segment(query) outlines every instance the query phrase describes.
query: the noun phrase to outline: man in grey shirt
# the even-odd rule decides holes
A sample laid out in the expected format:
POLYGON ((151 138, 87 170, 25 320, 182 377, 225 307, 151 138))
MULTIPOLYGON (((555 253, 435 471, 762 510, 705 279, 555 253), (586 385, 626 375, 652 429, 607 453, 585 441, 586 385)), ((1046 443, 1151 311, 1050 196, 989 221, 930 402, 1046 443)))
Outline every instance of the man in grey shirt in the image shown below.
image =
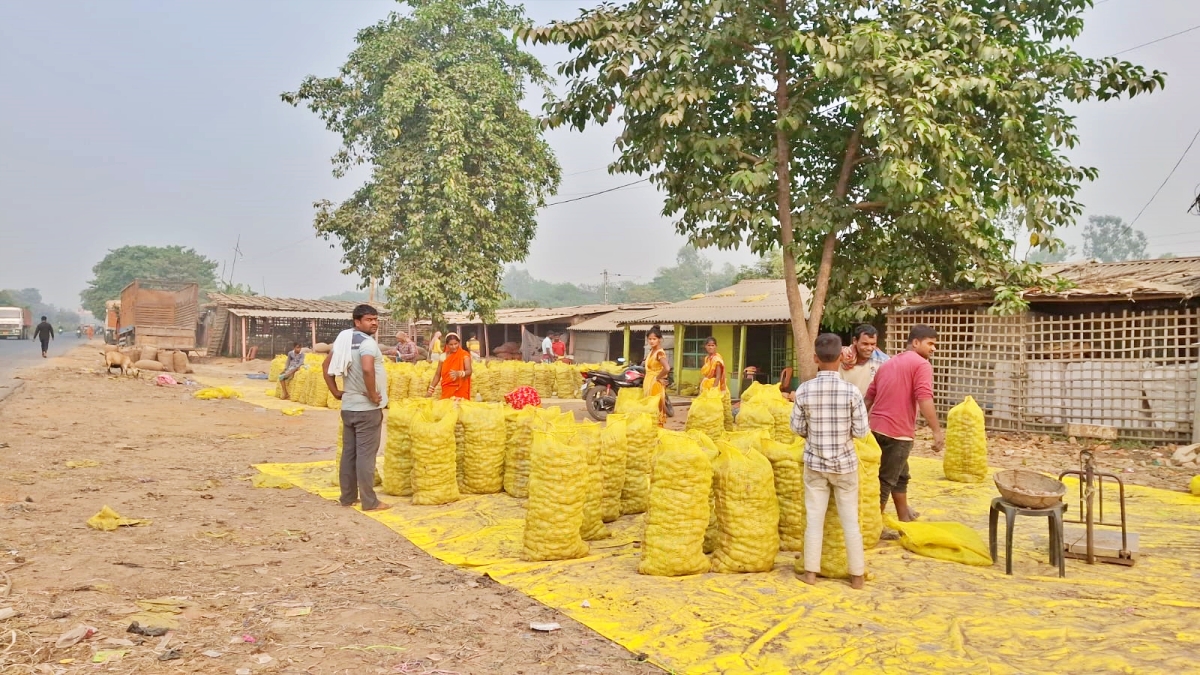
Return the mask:
POLYGON ((329 371, 334 351, 327 356, 322 368, 325 381, 331 394, 342 401, 341 413, 343 425, 343 449, 339 468, 340 502, 343 506, 351 506, 361 498, 363 511, 384 510, 391 507, 380 502, 374 491, 374 478, 383 422, 383 411, 387 405, 387 384, 382 352, 373 337, 378 329, 378 311, 366 304, 355 307, 353 311, 354 326, 351 338, 349 367, 344 376, 344 391, 338 389, 335 377, 329 371))
POLYGON ((297 371, 304 365, 305 360, 305 356, 302 352, 302 345, 297 342, 293 344, 293 349, 287 353, 285 369, 278 377, 278 381, 280 385, 283 400, 289 398, 288 383, 294 376, 297 371))

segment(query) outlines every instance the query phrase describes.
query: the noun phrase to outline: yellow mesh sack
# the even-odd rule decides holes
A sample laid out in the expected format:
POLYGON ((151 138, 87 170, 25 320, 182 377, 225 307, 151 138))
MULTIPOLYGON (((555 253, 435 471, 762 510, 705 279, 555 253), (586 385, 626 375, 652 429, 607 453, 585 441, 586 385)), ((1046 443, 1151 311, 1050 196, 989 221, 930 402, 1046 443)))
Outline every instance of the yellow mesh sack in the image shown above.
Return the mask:
POLYGON ((526 407, 520 410, 505 409, 506 435, 504 477, 503 486, 506 493, 515 498, 524 498, 528 496, 528 484, 530 472, 530 452, 533 425, 538 408, 526 407))
POLYGON ((987 443, 984 412, 971 396, 967 396, 964 400, 949 411, 947 421, 943 467, 945 477, 952 481, 968 483, 983 482, 988 476, 987 457, 987 443))
POLYGON ((731 392, 726 388, 722 393, 723 413, 723 425, 726 432, 735 430, 735 420, 732 412, 731 399, 731 392))
POLYGON ((498 402, 494 394, 494 385, 495 379, 493 370, 487 366, 487 362, 481 360, 477 362, 473 360, 472 367, 471 388, 473 398, 478 401, 485 402, 498 402))
POLYGON ((599 424, 589 420, 575 424, 574 437, 569 442, 585 455, 587 462, 585 480, 586 499, 584 504, 583 521, 581 528, 581 534, 585 542, 605 538, 611 535, 603 522, 602 507, 604 488, 601 456, 602 452, 601 441, 602 430, 599 424))
POLYGON ((711 438, 718 439, 722 437, 725 431, 724 424, 724 407, 722 391, 712 388, 703 392, 693 400, 688 410, 685 429, 702 431, 711 438))
POLYGON ((544 408, 535 408, 536 415, 536 419, 543 424, 553 426, 556 422, 563 414, 560 406, 551 406, 544 408))
POLYGON ((793 443, 787 444, 768 439, 763 442, 763 453, 770 462, 773 470, 775 490, 779 504, 779 521, 780 551, 802 551, 806 520, 806 515, 804 502, 803 465, 804 439, 796 437, 793 443))
POLYGON ((460 421, 456 423, 454 431, 455 435, 456 457, 456 481, 460 494, 466 492, 464 485, 465 445, 465 439, 463 427, 460 421))
MULTIPOLYGON (((341 400, 333 396, 333 394, 326 385, 325 389, 326 393, 326 407, 330 409, 337 410, 341 410, 341 400)), ((336 376, 335 379, 339 391, 344 391, 344 378, 341 376, 336 376)))
POLYGON ((523 558, 532 561, 572 559, 587 556, 589 548, 581 536, 586 489, 587 461, 583 453, 561 441, 557 433, 534 430, 530 453, 532 467, 529 479, 529 497, 526 507, 523 558))
POLYGON ((1199 475, 1192 478, 1189 484, 1189 489, 1192 495, 1200 496, 1200 475, 1199 475))
MULTIPOLYGON (((882 452, 873 435, 869 433, 865 439, 854 439, 855 449, 858 456, 859 503, 858 514, 859 525, 864 543, 864 550, 868 550, 877 544, 882 533, 883 519, 879 506, 879 488, 878 475, 882 452)), ((838 514, 836 502, 831 495, 823 527, 821 566, 820 575, 829 578, 849 578, 849 570, 844 537, 838 514)), ((796 562, 796 572, 803 572, 803 560, 799 557, 796 562)))
POLYGON ((393 396, 397 399, 407 398, 412 396, 411 390, 415 372, 411 363, 399 363, 394 365, 394 371, 389 374, 389 385, 394 379, 393 396))
POLYGON ((601 463, 602 485, 601 513, 603 522, 614 522, 621 516, 621 496, 626 476, 627 446, 627 422, 624 415, 613 413, 607 417, 605 428, 601 431, 601 463))
POLYGON ((268 381, 273 382, 278 382, 278 378, 286 368, 287 357, 285 353, 274 357, 270 363, 268 375, 268 381))
POLYGON ((534 365, 533 369, 534 373, 533 387, 541 399, 548 399, 554 397, 554 371, 551 364, 538 363, 534 365))
POLYGON ((790 425, 794 404, 784 399, 768 400, 767 402, 773 418, 772 437, 775 441, 786 444, 790 444, 797 438, 790 425))
POLYGON ((782 393, 778 385, 766 385, 756 381, 750 384, 740 395, 740 399, 743 405, 761 396, 764 396, 764 401, 775 398, 782 398, 782 393))
POLYGON ((710 564, 702 549, 709 518, 708 498, 712 483, 712 466, 704 452, 692 438, 678 432, 664 432, 659 435, 659 447, 655 455, 651 484, 650 500, 638 569, 641 574, 661 576, 677 576, 699 574, 708 571, 710 564))
POLYGON ((410 431, 413 462, 412 479, 413 497, 411 502, 415 505, 437 505, 457 501, 460 497, 456 479, 456 456, 455 427, 458 419, 457 410, 454 406, 437 405, 440 401, 417 413, 411 423, 410 431))
POLYGON ((304 369, 309 371, 309 376, 307 380, 307 387, 302 402, 308 405, 316 407, 325 407, 328 390, 320 366, 306 366, 304 369))
POLYGON ((516 387, 524 386, 535 387, 535 368, 537 364, 533 362, 515 362, 517 366, 516 371, 516 387))
POLYGON ((779 506, 775 492, 771 465, 767 458, 757 451, 744 452, 730 443, 717 441, 719 454, 713 465, 715 477, 718 535, 712 558, 711 570, 718 573, 767 572, 772 569, 779 549, 778 525, 779 521, 779 506))
POLYGON ((310 372, 307 367, 300 367, 294 374, 288 384, 288 400, 293 402, 302 403, 309 386, 310 372))
POLYGON ((959 522, 926 522, 922 521, 900 522, 889 516, 886 524, 900 533, 900 543, 903 548, 919 555, 974 566, 989 566, 993 564, 988 545, 975 530, 959 522))
POLYGON ((632 387, 618 390, 614 407, 614 412, 627 414, 635 411, 637 403, 644 398, 644 394, 641 388, 632 387))
POLYGON ((518 380, 517 370, 521 363, 514 361, 503 361, 499 364, 498 373, 499 395, 503 397, 515 390, 518 386, 517 382, 518 380))
POLYGON ((654 417, 656 421, 659 419, 661 402, 663 394, 656 394, 651 396, 645 396, 627 405, 626 409, 618 412, 624 412, 628 414, 636 414, 643 413, 648 414, 654 417))
POLYGON ((491 494, 500 492, 503 486, 506 440, 506 425, 504 408, 498 404, 463 401, 459 407, 459 421, 463 429, 464 447, 463 486, 466 492, 474 494, 491 494))
POLYGON ((553 365, 554 381, 554 392, 556 397, 566 399, 577 399, 581 397, 582 380, 576 367, 570 364, 559 362, 553 365))
POLYGON ((648 506, 650 483, 650 465, 657 441, 657 415, 653 416, 645 413, 637 413, 627 415, 627 454, 625 480, 622 488, 621 505, 622 515, 643 513, 648 506))
POLYGON ((766 429, 753 429, 749 430, 740 430, 725 434, 724 440, 728 442, 744 452, 752 451, 761 451, 763 443, 770 438, 770 432, 766 429))
POLYGON ((333 466, 333 473, 331 483, 334 486, 340 486, 339 474, 344 441, 344 425, 339 413, 337 430, 335 460, 333 466))
POLYGON ((773 437, 775 428, 775 419, 769 401, 761 400, 743 401, 737 419, 737 430, 742 431, 762 430, 773 437))
POLYGON ((434 364, 426 361, 421 361, 414 365, 413 377, 410 381, 409 390, 409 397, 415 397, 432 398, 428 389, 433 377, 435 370, 434 364))
MULTIPOLYGON (((704 539, 703 549, 706 554, 712 553, 715 548, 719 530, 716 515, 715 480, 715 475, 709 489, 709 520, 704 539)), ((697 430, 691 430, 686 433, 701 447, 710 463, 714 462, 720 453, 714 441, 706 434, 697 430)))
POLYGON ((383 472, 383 492, 396 496, 410 496, 412 492, 412 474, 413 464, 411 430, 412 421, 417 414, 429 409, 429 402, 410 399, 402 399, 389 403, 387 417, 387 430, 383 472))

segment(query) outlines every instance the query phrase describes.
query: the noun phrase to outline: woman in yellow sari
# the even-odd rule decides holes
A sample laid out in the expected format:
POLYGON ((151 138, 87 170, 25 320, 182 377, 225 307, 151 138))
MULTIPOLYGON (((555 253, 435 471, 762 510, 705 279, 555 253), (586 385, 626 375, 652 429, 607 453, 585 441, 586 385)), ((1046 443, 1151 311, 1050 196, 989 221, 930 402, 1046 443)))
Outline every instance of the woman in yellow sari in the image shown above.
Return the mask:
POLYGON ((731 408, 731 399, 727 384, 726 367, 722 357, 717 350, 717 342, 714 337, 708 337, 705 343, 706 357, 700 372, 702 377, 699 391, 704 392, 715 388, 721 392, 724 411, 724 426, 726 431, 732 431, 734 421, 731 408))
POLYGON ((646 373, 643 383, 643 392, 646 397, 659 395, 659 427, 664 426, 666 417, 666 384, 670 369, 670 365, 665 352, 661 345, 662 341, 662 333, 660 327, 655 325, 647 333, 647 355, 644 365, 646 373))

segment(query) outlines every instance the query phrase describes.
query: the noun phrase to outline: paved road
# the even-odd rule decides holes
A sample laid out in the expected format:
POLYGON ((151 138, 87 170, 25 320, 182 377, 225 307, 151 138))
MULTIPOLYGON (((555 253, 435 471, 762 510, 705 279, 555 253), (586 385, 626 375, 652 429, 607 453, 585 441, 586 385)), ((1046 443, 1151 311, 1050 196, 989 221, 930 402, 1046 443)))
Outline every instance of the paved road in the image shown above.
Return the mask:
MULTIPOLYGON (((14 373, 42 361, 38 342, 30 340, 9 340, 0 340, 0 400, 8 393, 7 389, 13 384, 12 377, 14 373)), ((59 356, 76 347, 85 344, 84 340, 76 338, 74 332, 60 336, 51 341, 49 353, 50 357, 59 356)))

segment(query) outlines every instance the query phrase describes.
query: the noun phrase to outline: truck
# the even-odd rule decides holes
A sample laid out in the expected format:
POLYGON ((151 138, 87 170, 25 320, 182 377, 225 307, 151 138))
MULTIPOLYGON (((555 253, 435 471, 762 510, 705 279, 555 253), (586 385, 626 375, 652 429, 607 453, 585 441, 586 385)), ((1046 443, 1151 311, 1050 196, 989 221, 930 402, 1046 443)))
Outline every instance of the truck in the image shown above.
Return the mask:
POLYGON ((4 339, 16 338, 22 340, 30 339, 32 328, 32 315, 30 309, 17 307, 0 307, 0 336, 4 339))
POLYGON ((106 313, 103 338, 106 344, 114 345, 117 344, 117 334, 119 326, 119 316, 120 300, 110 300, 106 302, 106 313))
POLYGON ((135 280, 123 289, 120 296, 118 312, 117 343, 121 345, 153 346, 163 349, 188 351, 195 349, 199 310, 199 286, 195 283, 148 280, 135 280))

